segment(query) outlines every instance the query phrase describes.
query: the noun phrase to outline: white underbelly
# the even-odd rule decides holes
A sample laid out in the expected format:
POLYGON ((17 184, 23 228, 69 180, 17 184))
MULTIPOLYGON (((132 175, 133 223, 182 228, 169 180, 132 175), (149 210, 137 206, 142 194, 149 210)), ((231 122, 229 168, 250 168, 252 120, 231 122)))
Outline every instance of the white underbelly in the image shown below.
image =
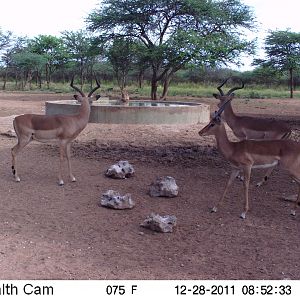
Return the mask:
POLYGON ((253 169, 264 168, 268 168, 273 167, 277 165, 278 165, 278 160, 275 160, 274 162, 266 164, 257 165, 253 165, 252 167, 253 169))
POLYGON ((57 135, 57 130, 42 130, 38 131, 37 129, 32 135, 32 139, 41 142, 49 142, 56 141, 58 140, 57 135))

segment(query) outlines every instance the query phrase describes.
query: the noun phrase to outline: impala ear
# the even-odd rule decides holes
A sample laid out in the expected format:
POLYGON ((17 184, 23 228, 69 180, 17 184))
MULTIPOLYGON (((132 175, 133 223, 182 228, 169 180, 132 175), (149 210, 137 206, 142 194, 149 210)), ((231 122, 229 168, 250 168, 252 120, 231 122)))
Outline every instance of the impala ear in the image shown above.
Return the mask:
POLYGON ((78 102, 81 102, 82 101, 82 97, 80 95, 76 94, 73 95, 74 99, 78 102))

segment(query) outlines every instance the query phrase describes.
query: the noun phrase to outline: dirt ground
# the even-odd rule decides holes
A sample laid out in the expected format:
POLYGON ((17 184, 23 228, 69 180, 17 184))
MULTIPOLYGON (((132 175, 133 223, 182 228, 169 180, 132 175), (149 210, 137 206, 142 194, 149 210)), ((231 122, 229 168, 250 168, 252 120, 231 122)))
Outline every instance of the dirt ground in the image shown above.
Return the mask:
MULTIPOLYGON (((257 188, 254 184, 262 178, 263 171, 253 171, 250 190, 250 210, 245 221, 239 218, 242 208, 242 182, 236 181, 223 206, 216 214, 211 214, 210 209, 222 193, 230 168, 215 148, 214 137, 201 138, 197 133, 203 125, 157 126, 89 124, 73 143, 72 152, 72 163, 77 182, 70 183, 65 173, 65 184, 62 188, 56 184, 58 165, 58 149, 56 145, 33 143, 27 146, 18 158, 21 183, 14 182, 11 172, 10 148, 17 142, 15 138, 0 135, 0 186, 1 190, 0 231, 0 279, 248 279, 300 279, 299 247, 300 243, 300 209, 295 218, 289 215, 292 203, 279 199, 283 195, 293 194, 298 190, 296 185, 283 171, 275 171, 267 185, 257 188), (130 193, 137 206, 131 210, 118 211, 98 206, 101 194, 109 189, 114 189, 123 194, 130 193), (152 212, 163 215, 168 214, 177 216, 177 226, 174 232, 166 234, 156 233, 140 227, 140 223, 152 212), (151 198, 148 194, 149 184, 159 176, 173 175, 179 187, 179 195, 175 198, 151 198), (124 180, 114 180, 104 176, 105 169, 119 160, 127 160, 134 166, 136 173, 134 177, 124 180)), ((285 120, 293 127, 297 139, 300 127, 300 107, 299 100, 270 99, 250 101, 235 99, 233 105, 237 112, 285 120)), ((4 133, 12 127, 13 115, 25 113, 44 113, 44 101, 50 99, 68 99, 70 95, 9 93, 0 92, 0 132, 4 133)), ((214 99, 198 99, 203 102, 210 103, 213 111, 217 105, 214 99)))

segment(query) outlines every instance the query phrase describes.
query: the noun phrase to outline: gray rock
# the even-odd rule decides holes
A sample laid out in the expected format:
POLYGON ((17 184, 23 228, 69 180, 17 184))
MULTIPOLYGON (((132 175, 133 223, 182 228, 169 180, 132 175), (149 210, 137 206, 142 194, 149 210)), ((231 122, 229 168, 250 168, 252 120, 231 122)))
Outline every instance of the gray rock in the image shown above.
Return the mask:
POLYGON ((133 176, 135 171, 132 165, 127 161, 119 161, 119 162, 109 167, 106 172, 105 175, 112 178, 117 179, 124 179, 133 176))
POLYGON ((178 187, 174 178, 170 176, 163 176, 165 177, 160 177, 155 180, 150 186, 150 188, 149 193, 151 197, 176 197, 178 194, 178 187))
POLYGON ((131 194, 126 194, 123 196, 120 195, 120 193, 113 190, 108 190, 103 194, 100 202, 101 206, 104 206, 110 208, 123 210, 121 209, 132 209, 135 205, 135 204, 131 197, 131 194))
POLYGON ((141 226, 157 232, 161 232, 166 233, 173 232, 173 227, 176 226, 177 219, 176 216, 171 215, 161 216, 157 214, 151 213, 151 215, 146 218, 142 224, 140 224, 141 226))

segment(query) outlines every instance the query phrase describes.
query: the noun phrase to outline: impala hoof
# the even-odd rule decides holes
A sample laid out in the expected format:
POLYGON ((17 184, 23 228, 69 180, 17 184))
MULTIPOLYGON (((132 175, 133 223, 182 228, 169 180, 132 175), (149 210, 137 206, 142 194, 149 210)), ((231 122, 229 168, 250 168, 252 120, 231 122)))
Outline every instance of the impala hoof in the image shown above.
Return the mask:
POLYGON ((217 211, 217 207, 213 207, 211 210, 211 213, 216 213, 217 211))
POLYGON ((64 181, 63 180, 59 180, 58 184, 60 185, 58 186, 63 186, 64 185, 64 181))
POLYGON ((296 216, 296 210, 291 210, 290 214, 293 216, 296 216))
POLYGON ((72 177, 71 180, 72 182, 76 182, 76 178, 74 177, 72 177))
POLYGON ((16 182, 20 182, 20 178, 18 177, 16 178, 15 179, 16 182))
POLYGON ((241 181, 244 182, 244 176, 242 175, 237 175, 236 178, 241 181))
POLYGON ((241 219, 245 219, 246 217, 246 212, 243 212, 240 216, 241 219))

